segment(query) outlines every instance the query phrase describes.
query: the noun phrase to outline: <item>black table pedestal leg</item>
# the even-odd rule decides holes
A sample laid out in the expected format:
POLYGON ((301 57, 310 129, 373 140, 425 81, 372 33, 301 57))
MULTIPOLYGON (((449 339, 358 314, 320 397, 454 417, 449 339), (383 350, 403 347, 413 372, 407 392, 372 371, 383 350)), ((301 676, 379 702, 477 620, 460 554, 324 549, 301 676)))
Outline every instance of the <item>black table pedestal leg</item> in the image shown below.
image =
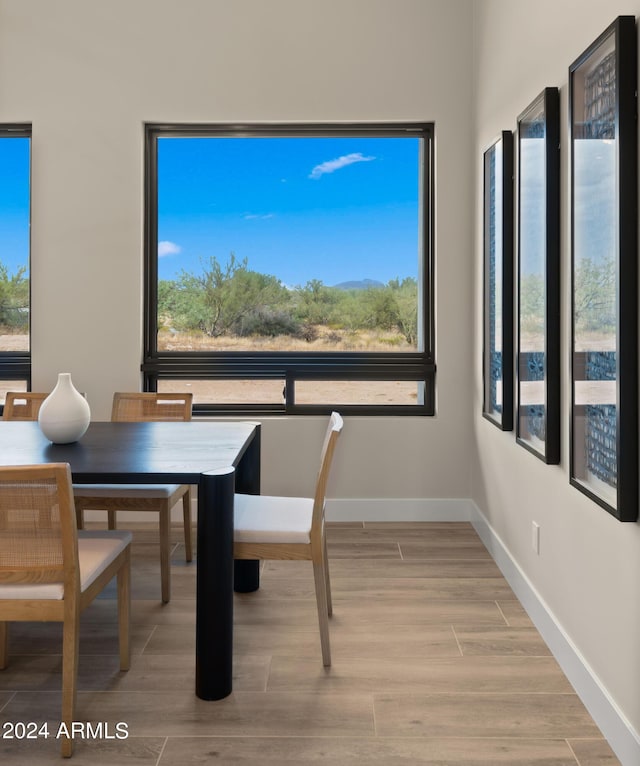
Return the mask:
MULTIPOLYGON (((236 470, 236 492, 244 494, 260 494, 260 465, 261 443, 261 425, 256 422, 256 431, 253 439, 243 455, 236 470)), ((259 568, 261 563, 257 560, 234 560, 234 590, 239 593, 246 593, 255 591, 259 589, 260 581, 259 568)))
POLYGON ((233 643, 233 518, 235 479, 235 472, 233 468, 201 474, 198 490, 196 632, 196 696, 206 700, 217 700, 228 696, 232 690, 233 643))
POLYGON ((260 560, 236 559, 234 562, 234 591, 240 593, 246 593, 253 592, 259 589, 259 572, 260 560))

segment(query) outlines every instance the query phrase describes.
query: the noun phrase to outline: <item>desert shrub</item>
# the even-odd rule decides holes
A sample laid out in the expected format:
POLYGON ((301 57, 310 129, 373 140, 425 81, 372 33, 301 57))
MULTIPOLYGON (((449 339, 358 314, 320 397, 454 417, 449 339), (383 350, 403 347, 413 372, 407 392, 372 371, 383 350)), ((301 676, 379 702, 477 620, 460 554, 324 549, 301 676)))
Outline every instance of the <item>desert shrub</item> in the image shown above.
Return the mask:
POLYGON ((300 331, 296 337, 303 339, 308 342, 312 342, 318 339, 319 335, 319 331, 315 325, 305 323, 300 327, 300 331))
POLYGON ((28 327, 29 317, 29 280, 24 267, 18 268, 15 274, 10 274, 6 266, 0 262, 0 324, 9 332, 19 332, 28 327))
POLYGON ((325 343, 333 345, 339 344, 342 340, 342 335, 335 331, 330 331, 324 338, 325 343))
POLYGON ((238 322, 234 325, 233 330, 236 334, 242 337, 253 336, 259 336, 274 337, 280 335, 289 335, 297 337, 301 335, 303 328, 288 312, 266 309, 257 309, 241 317, 238 322))
POLYGON ((379 337, 379 343, 393 347, 400 346, 403 342, 404 338, 400 335, 396 335, 392 336, 383 336, 379 337))

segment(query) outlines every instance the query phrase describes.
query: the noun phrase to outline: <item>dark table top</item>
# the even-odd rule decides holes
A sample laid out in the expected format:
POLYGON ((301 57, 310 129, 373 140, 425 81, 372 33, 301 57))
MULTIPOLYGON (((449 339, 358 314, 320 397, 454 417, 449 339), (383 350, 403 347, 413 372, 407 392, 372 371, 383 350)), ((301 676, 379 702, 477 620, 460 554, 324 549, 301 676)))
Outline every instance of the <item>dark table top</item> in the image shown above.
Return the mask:
POLYGON ((41 432, 36 422, 0 421, 0 465, 21 465, 57 462, 70 463, 73 481, 87 483, 171 483, 196 484, 202 473, 235 467, 254 436, 257 424, 248 422, 219 422, 207 421, 126 423, 92 422, 84 436, 76 443, 65 445, 53 445, 41 432))

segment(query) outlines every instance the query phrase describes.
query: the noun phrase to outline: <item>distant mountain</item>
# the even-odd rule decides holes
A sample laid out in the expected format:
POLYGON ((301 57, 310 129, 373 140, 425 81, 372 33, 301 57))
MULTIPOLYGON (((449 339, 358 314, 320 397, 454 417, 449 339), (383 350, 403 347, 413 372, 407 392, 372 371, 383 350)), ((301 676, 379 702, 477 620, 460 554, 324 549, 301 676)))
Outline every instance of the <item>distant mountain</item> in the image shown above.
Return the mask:
POLYGON ((337 288, 345 290, 362 289, 384 287, 383 283, 379 281, 370 279, 364 279, 362 280, 354 280, 342 282, 333 286, 337 288))

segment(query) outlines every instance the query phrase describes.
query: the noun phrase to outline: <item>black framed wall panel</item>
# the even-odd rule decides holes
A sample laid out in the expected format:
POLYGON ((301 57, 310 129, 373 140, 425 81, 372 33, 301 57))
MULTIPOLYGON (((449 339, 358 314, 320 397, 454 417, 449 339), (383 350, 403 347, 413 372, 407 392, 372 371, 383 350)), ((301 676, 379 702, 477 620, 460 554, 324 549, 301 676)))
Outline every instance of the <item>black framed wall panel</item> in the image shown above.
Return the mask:
POLYGON ((483 309, 483 416, 502 430, 508 431, 513 429, 513 180, 514 160, 513 135, 511 131, 502 131, 501 135, 483 153, 483 266, 484 270, 483 309))
POLYGON ((569 102, 571 145, 571 181, 572 305, 570 483, 623 522, 638 519, 638 454, 637 199, 637 36, 634 16, 619 16, 569 67, 569 102))
POLYGON ((560 459, 560 121, 558 88, 548 87, 517 117, 517 278, 516 427, 516 441, 548 464, 557 464, 560 459))

